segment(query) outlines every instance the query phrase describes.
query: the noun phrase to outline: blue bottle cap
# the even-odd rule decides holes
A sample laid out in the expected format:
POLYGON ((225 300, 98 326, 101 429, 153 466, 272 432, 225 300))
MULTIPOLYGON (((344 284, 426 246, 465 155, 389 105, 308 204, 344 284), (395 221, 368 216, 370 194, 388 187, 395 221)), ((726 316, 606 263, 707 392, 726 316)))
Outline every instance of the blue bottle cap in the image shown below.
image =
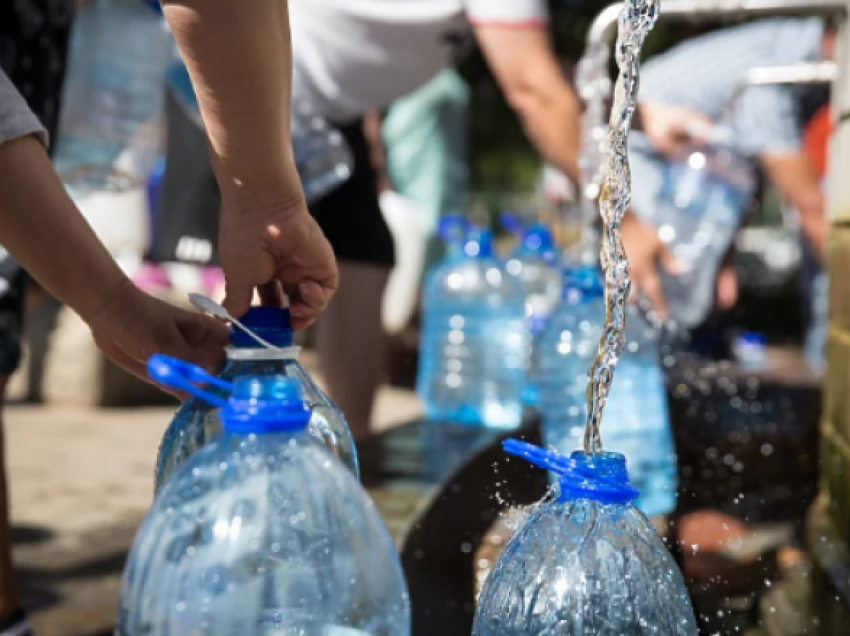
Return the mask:
POLYGON ((557 474, 560 487, 559 501, 566 502, 581 499, 585 499, 605 504, 628 504, 639 498, 639 491, 633 487, 629 480, 625 457, 617 453, 606 452, 590 455, 580 451, 573 452, 568 459, 557 453, 514 439, 507 439, 502 446, 507 453, 522 457, 531 463, 557 474))
POLYGON ((448 214, 440 218, 438 225, 438 234, 440 238, 447 242, 452 243, 462 242, 469 228, 469 223, 467 219, 459 214, 448 214))
POLYGON ((524 231, 522 223, 514 213, 509 211, 505 211, 500 216, 501 225, 509 232, 521 240, 524 231))
POLYGON ((493 254, 493 240, 492 233, 489 229, 474 227, 469 231, 464 248, 465 254, 470 257, 480 259, 491 258, 493 254))
POLYGON ((196 365, 160 354, 155 354, 149 359, 147 367, 150 377, 162 385, 187 393, 221 410, 220 415, 224 429, 229 432, 240 434, 259 434, 273 432, 297 431, 306 428, 311 417, 311 411, 304 399, 298 382, 285 376, 242 376, 231 383, 215 377, 196 365), (208 392, 208 385, 231 397, 226 399, 219 394, 208 392))
MULTIPOLYGON (((257 335, 276 347, 288 347, 294 345, 294 337, 291 325, 289 310, 284 308, 268 307, 252 307, 244 316, 240 318, 240 322, 257 335)), ((233 328, 230 339, 233 346, 240 348, 258 348, 262 346, 239 328, 233 328)))
POLYGON ((159 0, 142 0, 147 6, 161 15, 163 14, 162 7, 159 0))
POLYGON ((523 247, 531 253, 541 254, 553 251, 554 247, 553 237, 549 228, 541 224, 534 224, 526 229, 523 238, 523 247))
POLYGON ((236 379, 233 384, 233 392, 225 407, 221 411, 220 416, 224 430, 230 433, 245 434, 258 434, 276 432, 292 432, 305 429, 310 421, 311 411, 303 399, 300 387, 296 381, 284 376, 245 376, 236 379))
POLYGON ((564 273, 564 294, 580 294, 582 299, 589 299, 598 298, 604 296, 604 288, 601 275, 597 267, 585 266, 568 269, 564 273))
POLYGON ((766 339, 764 335, 759 333, 749 332, 742 332, 738 337, 738 341, 745 345, 764 346, 766 345, 766 339))

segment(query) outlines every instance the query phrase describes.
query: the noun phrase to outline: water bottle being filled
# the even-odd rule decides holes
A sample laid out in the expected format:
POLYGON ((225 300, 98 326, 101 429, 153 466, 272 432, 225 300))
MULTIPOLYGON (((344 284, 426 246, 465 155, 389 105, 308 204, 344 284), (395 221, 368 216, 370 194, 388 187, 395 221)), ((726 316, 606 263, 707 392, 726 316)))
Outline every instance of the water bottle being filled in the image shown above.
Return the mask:
MULTIPOLYGON (((231 345, 226 349, 227 363, 218 377, 227 382, 242 376, 284 376, 293 379, 298 385, 312 412, 309 430, 329 448, 355 476, 359 476, 357 454, 348 426, 340 410, 321 390, 298 361, 299 348, 295 346, 288 310, 269 307, 254 307, 240 320, 241 324, 275 348, 265 347, 240 328, 234 328, 231 334, 231 345)), ((160 446, 156 469, 155 489, 158 493, 177 469, 198 451, 220 435, 222 430, 218 409, 204 400, 192 398, 181 405, 167 429, 160 446)))
POLYGON ((221 409, 224 434, 189 460, 162 489, 136 536, 123 576, 116 636, 168 635, 223 636, 268 636, 272 634, 308 636, 409 636, 411 627, 407 589, 399 559, 386 528, 369 497, 354 478, 307 429, 311 414, 294 379, 279 376, 239 377, 232 385, 210 376, 197 367, 157 355, 148 363, 151 376, 165 385, 191 393, 221 409), (199 384, 217 388, 214 394, 198 388, 199 384))
POLYGON ((484 585, 474 623, 473 636, 525 636, 531 634, 569 636, 695 636, 699 632, 684 581, 670 553, 644 515, 632 505, 639 492, 630 484, 624 456, 615 452, 587 455, 577 451, 567 457, 510 439, 504 449, 556 474, 558 480, 554 496, 530 514, 515 535, 510 539, 484 585))
MULTIPOLYGON (((669 418, 665 386, 657 345, 650 328, 637 311, 630 308, 627 313, 626 349, 620 359, 601 423, 602 442, 605 446, 625 455, 631 468, 631 478, 642 494, 636 505, 649 517, 660 517, 675 509, 678 477, 676 457, 669 418)), ((544 442, 562 454, 582 446, 587 418, 586 393, 589 369, 596 355, 605 318, 604 292, 600 275, 595 268, 584 267, 572 270, 565 275, 563 297, 536 343, 533 359, 532 378, 539 388, 544 442)))
POLYGON ((683 329, 695 328, 706 318, 713 305, 715 281, 723 258, 733 241, 755 188, 755 178, 751 162, 734 150, 730 130, 717 126, 712 145, 691 149, 682 160, 669 164, 650 220, 658 230, 659 236, 685 270, 675 275, 662 272, 664 290, 671 318, 683 329))
POLYGON ((521 395, 524 379, 524 368, 527 337, 524 322, 524 295, 517 281, 508 275, 493 254, 492 237, 488 230, 474 229, 464 236, 463 222, 452 216, 441 221, 441 233, 449 244, 449 254, 427 275, 423 295, 423 311, 417 389, 428 419, 499 428, 512 428, 521 424, 522 410, 521 395))

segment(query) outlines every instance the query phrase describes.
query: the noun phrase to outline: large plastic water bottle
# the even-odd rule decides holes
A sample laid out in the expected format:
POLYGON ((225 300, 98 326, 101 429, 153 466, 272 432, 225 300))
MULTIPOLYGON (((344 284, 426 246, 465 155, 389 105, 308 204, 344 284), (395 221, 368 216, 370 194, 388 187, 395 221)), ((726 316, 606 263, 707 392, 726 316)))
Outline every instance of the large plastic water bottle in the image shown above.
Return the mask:
POLYGON ((822 373, 825 368, 825 350, 828 333, 829 292, 828 288, 829 282, 827 271, 820 271, 814 279, 812 287, 810 322, 806 336, 805 349, 807 361, 812 369, 818 373, 822 373))
POLYGON ((638 494, 630 483, 624 456, 616 453, 601 453, 590 456, 574 451, 569 458, 509 439, 504 448, 559 476, 555 496, 533 512, 507 544, 482 590, 472 636, 526 636, 530 634, 569 636, 697 636, 697 625, 683 578, 669 552, 645 516, 632 504, 638 494))
POLYGON ((175 56, 175 46, 156 0, 95 0, 78 14, 73 27, 55 158, 58 173, 73 195, 80 195, 90 190, 120 191, 144 185, 159 154, 161 143, 166 69, 175 56))
POLYGON ((409 636, 411 627, 407 590, 400 562, 390 537, 371 500, 350 473, 306 430, 312 415, 295 380, 272 376, 238 378, 233 385, 212 378, 196 367, 158 356, 148 364, 152 377, 172 387, 189 391, 220 408, 225 434, 195 455, 163 488, 137 534, 124 571, 116 635, 269 636, 273 634, 314 636, 409 636), (204 383, 219 388, 215 395, 191 385, 204 383), (226 402, 219 394, 233 393, 226 402))
MULTIPOLYGON (((298 361, 299 348, 295 346, 288 310, 269 307, 254 307, 240 320, 241 324, 275 348, 266 348, 238 327, 231 332, 231 345, 226 350, 227 362, 218 378, 229 382, 241 376, 286 376, 297 382, 312 412, 309 430, 329 448, 355 476, 359 475, 357 454, 348 426, 340 410, 321 390, 298 361)), ((222 430, 218 409, 205 401, 192 398, 181 405, 165 433, 160 446, 156 469, 155 488, 158 493, 177 469, 198 451, 220 435, 222 430)))
MULTIPOLYGON (((675 508, 678 479, 677 462, 668 411, 664 379, 656 343, 650 328, 637 311, 629 309, 627 315, 626 348, 618 364, 601 423, 601 435, 604 446, 625 455, 631 467, 631 478, 641 493, 637 504, 644 513, 651 517, 667 514, 675 508)), ((583 445, 587 416, 586 394, 589 370, 597 353, 605 312, 602 282, 597 269, 585 267, 568 272, 565 276, 563 300, 554 310, 534 349, 532 377, 539 389, 545 444, 564 454, 583 445)))
POLYGON ((525 293, 525 313, 530 335, 526 359, 526 380, 522 398, 524 404, 534 407, 539 406, 539 392, 529 375, 532 350, 535 338, 542 330, 546 320, 560 298, 562 283, 561 271, 558 265, 558 255, 550 229, 541 223, 534 223, 524 227, 515 216, 509 213, 504 213, 501 218, 503 226, 518 238, 518 244, 506 260, 505 269, 508 275, 515 277, 525 293))
POLYGON ((733 241, 755 188, 755 178, 751 162, 734 151, 728 131, 718 127, 715 144, 691 150, 684 160, 669 164, 653 210, 648 218, 685 271, 674 275, 661 273, 670 316, 681 328, 691 329, 704 321, 713 306, 715 281, 723 258, 733 241))
POLYGON ((535 223, 523 227, 515 216, 506 212, 501 218, 503 226, 514 234, 519 240, 516 247, 506 260, 505 269, 509 275, 517 278, 525 294, 526 306, 526 314, 532 335, 537 334, 542 329, 546 319, 559 300, 562 284, 561 273, 558 267, 558 255, 550 229, 545 224, 535 223))
MULTIPOLYGON (((524 321, 524 295, 517 281, 508 275, 493 254, 492 237, 488 230, 472 229, 461 249, 457 246, 428 274, 424 287, 422 327, 417 388, 428 419, 499 428, 513 428, 521 423, 522 411, 521 394, 523 385, 527 336, 524 321)), ((445 235, 457 230, 457 220, 443 219, 440 232, 445 235)))

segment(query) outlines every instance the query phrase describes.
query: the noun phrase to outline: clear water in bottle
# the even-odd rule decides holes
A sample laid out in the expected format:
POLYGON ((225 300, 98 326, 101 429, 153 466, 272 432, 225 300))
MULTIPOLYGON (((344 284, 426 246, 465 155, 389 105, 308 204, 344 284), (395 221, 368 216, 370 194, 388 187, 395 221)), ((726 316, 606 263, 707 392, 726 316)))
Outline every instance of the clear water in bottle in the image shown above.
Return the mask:
MULTIPOLYGON (((278 349, 267 349, 239 329, 234 329, 231 335, 231 346, 227 348, 227 363, 218 377, 223 380, 230 381, 242 376, 286 376, 297 382, 312 412, 309 430, 329 448, 355 476, 359 476, 357 453, 349 428, 340 410, 318 386, 297 360, 298 349, 294 344, 288 310, 268 307, 254 307, 241 320, 242 324, 278 349)), ((222 429, 218 409, 204 401, 192 398, 182 404, 169 425, 161 442, 156 466, 155 489, 158 493, 179 467, 210 442, 220 436, 222 429)))
POLYGON ((713 306, 715 281, 722 259, 733 241, 755 188, 755 179, 751 162, 734 150, 727 130, 717 127, 715 144, 690 150, 683 160, 669 164, 653 210, 648 218, 685 271, 674 275, 662 273, 664 289, 671 318, 682 328, 689 329, 698 326, 707 316, 713 306))
MULTIPOLYGON (((428 274, 424 287, 422 327, 417 384, 417 390, 428 419, 507 429, 519 426, 522 418, 521 394, 523 385, 527 335, 524 319, 524 294, 516 279, 507 275, 501 263, 493 256, 492 237, 488 230, 475 229, 467 234, 462 249, 455 238, 447 256, 428 274)), ((444 235, 456 226, 445 218, 441 224, 444 235)))
POLYGON ((482 588, 472 636, 526 636, 531 635, 590 636, 697 636, 697 625, 684 580, 668 550, 645 516, 632 504, 638 493, 629 481, 625 458, 621 454, 606 452, 589 455, 577 450, 568 458, 512 439, 505 443, 506 450, 558 475, 555 495, 528 516, 516 534, 509 541, 482 588))
MULTIPOLYGON (((651 518, 667 514, 675 508, 678 481, 677 462, 669 417, 664 379, 656 341, 650 328, 637 311, 631 308, 627 312, 626 349, 618 364, 616 377, 606 403, 602 421, 605 446, 625 455, 631 468, 631 478, 641 494, 636 505, 651 518)), ((587 419, 587 403, 588 369, 597 352, 605 315, 602 283, 597 269, 584 267, 566 272, 563 297, 535 344, 531 376, 539 390, 545 444, 563 454, 581 446, 587 419)))
MULTIPOLYGON (((218 381, 219 392, 233 392, 229 400, 207 394, 221 409, 225 433, 194 456, 164 486, 136 536, 123 576, 116 636, 168 635, 221 636, 409 636, 411 627, 408 594, 398 555, 374 504, 350 472, 329 453, 328 449, 306 430, 311 414, 296 381, 283 377, 239 377, 231 387, 218 381)), ((173 383, 174 361, 158 357, 149 364, 154 378, 186 390, 185 383, 173 383)), ((189 372, 195 382, 204 382, 204 372, 196 368, 189 372)))
POLYGON ((523 226, 515 216, 506 212, 501 218, 503 226, 514 234, 518 239, 518 244, 505 261, 505 270, 509 276, 516 278, 525 295, 525 314, 530 336, 527 343, 526 370, 526 381, 522 398, 524 405, 535 407, 539 405, 539 392, 536 386, 530 379, 529 371, 534 340, 542 330, 548 317, 560 298, 562 283, 561 271, 558 265, 558 253, 550 230, 545 224, 535 223, 523 226))
POLYGON ((55 158, 56 170, 73 195, 92 190, 120 191, 144 185, 160 153, 166 69, 176 55, 173 39, 162 16, 158 2, 143 0, 98 0, 87 5, 76 17, 72 32, 55 158))

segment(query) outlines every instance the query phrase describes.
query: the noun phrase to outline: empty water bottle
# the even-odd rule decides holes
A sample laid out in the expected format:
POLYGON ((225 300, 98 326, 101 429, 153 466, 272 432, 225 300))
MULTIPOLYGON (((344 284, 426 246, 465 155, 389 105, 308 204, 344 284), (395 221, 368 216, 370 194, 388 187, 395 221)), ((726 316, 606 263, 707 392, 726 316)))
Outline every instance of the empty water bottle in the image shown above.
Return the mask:
MULTIPOLYGON (((231 345, 226 349, 227 363, 219 375, 222 380, 231 381, 241 376, 286 376, 297 382, 312 412, 309 430, 329 448, 355 476, 359 475, 357 454, 347 423, 337 406, 325 395, 298 361, 299 348, 295 346, 288 310, 269 307, 254 307, 240 320, 241 324, 274 348, 265 347, 240 328, 234 328, 231 334, 231 345)), ((158 493, 178 468, 199 450, 220 435, 222 430, 218 409, 205 401, 192 398, 181 405, 165 433, 160 446, 156 469, 155 488, 158 493)))
POLYGON ((715 281, 723 258, 733 241, 755 188, 755 178, 751 162, 734 150, 729 131, 717 126, 714 144, 692 149, 683 160, 669 164, 653 210, 646 212, 647 218, 658 230, 659 236, 682 266, 683 271, 674 275, 662 273, 665 294, 671 319, 683 328, 690 329, 699 325, 707 316, 713 306, 715 281))
POLYGON ((450 252, 427 276, 423 296, 423 312, 417 390, 429 419, 500 428, 513 428, 521 423, 522 411, 521 394, 525 373, 526 329, 524 323, 524 295, 517 281, 506 274, 501 264, 493 255, 492 236, 488 230, 473 229, 468 234, 461 250, 459 237, 464 235, 457 219, 449 218, 441 221, 441 233, 449 238, 450 252))
MULTIPOLYGON (((637 504, 646 515, 654 517, 669 513, 675 508, 678 479, 677 463, 668 411, 665 385, 657 345, 651 329, 635 309, 627 310, 626 348, 618 364, 612 388, 607 400, 601 424, 601 434, 604 445, 625 455, 631 467, 631 476, 641 495, 637 504)), ((605 318, 602 281, 597 269, 584 267, 566 272, 563 297, 536 343, 533 358, 532 377, 539 390, 545 443, 563 454, 582 445, 587 417, 586 394, 589 370, 596 356, 605 318)))
POLYGON ((57 171, 73 196, 81 196, 90 191, 121 191, 144 186, 160 151, 166 69, 176 55, 174 42, 161 13, 159 3, 153 0, 96 0, 85 7, 76 18, 73 27, 55 158, 57 171))
POLYGON ((306 429, 312 416, 294 379, 270 376, 238 378, 233 385, 212 377, 196 367, 157 355, 148 363, 151 376, 164 384, 189 392, 221 409, 225 433, 193 457, 162 490, 136 536, 123 576, 116 635, 268 636, 272 634, 308 636, 409 636, 410 630, 409 602, 403 572, 392 541, 372 501, 354 478, 306 429), (197 387, 197 383, 217 388, 215 395, 197 387))
POLYGON ((683 579, 670 553, 644 515, 632 505, 638 493, 630 483, 624 456, 616 453, 589 455, 575 451, 569 458, 509 439, 504 449, 558 475, 554 496, 529 515, 516 534, 510 539, 482 588, 472 636, 521 636, 549 634, 563 636, 697 636, 696 620, 683 579))
POLYGON ((810 322, 806 336, 805 348, 807 361, 812 369, 819 374, 825 370, 825 350, 828 333, 829 289, 828 291, 829 281, 827 271, 820 271, 815 278, 812 287, 810 322))

